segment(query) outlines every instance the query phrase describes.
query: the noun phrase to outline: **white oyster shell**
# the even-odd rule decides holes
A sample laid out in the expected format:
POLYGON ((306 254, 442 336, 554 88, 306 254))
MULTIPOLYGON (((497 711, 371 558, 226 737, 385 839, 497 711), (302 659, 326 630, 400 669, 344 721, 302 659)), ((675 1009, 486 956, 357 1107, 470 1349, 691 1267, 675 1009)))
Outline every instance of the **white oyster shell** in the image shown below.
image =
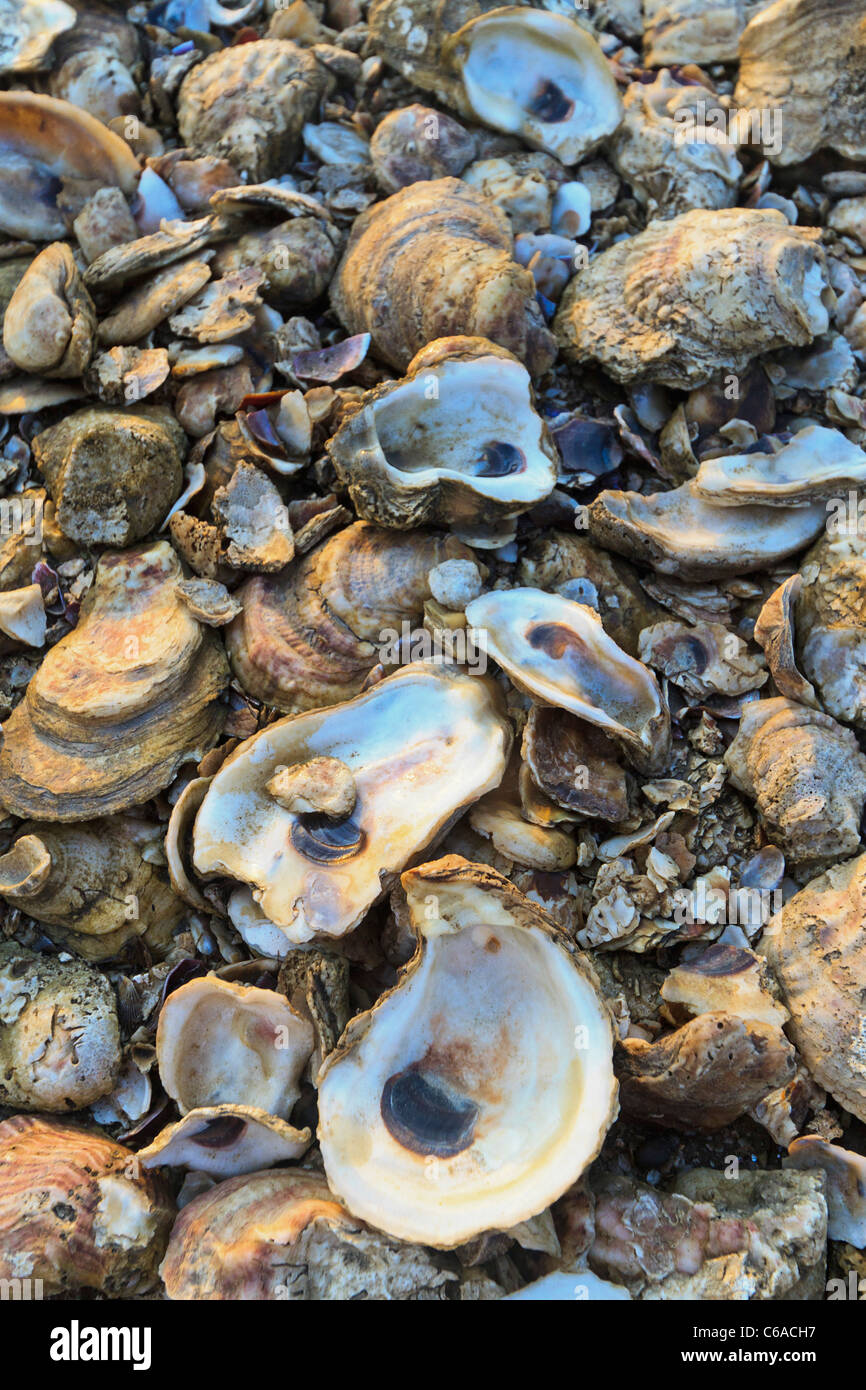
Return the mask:
POLYGON ((737 506, 746 503, 767 506, 800 506, 846 494, 851 489, 866 486, 866 453, 838 430, 812 424, 798 433, 776 453, 757 452, 710 458, 703 461, 694 480, 693 490, 697 496, 720 506, 737 506))

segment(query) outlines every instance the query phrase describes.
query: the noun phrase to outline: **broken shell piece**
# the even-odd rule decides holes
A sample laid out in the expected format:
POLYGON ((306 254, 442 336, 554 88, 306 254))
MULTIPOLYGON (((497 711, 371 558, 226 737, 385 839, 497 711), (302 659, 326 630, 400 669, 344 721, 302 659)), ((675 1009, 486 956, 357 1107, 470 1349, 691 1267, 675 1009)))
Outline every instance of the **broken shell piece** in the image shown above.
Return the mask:
POLYGON ((35 648, 43 647, 46 639, 47 623, 41 586, 32 584, 21 589, 0 591, 0 632, 16 641, 35 648))
POLYGON ((577 851, 574 838, 563 830, 549 825, 542 826, 526 819, 519 808, 511 804, 506 797, 494 791, 479 801, 468 814, 471 828, 485 838, 489 838, 497 852, 515 863, 544 872, 557 873, 575 866, 577 851))
POLYGON ((866 542, 848 521, 849 498, 842 504, 841 499, 834 506, 837 514, 831 515, 826 533, 806 555, 801 568, 803 583, 796 600, 797 651, 804 676, 813 684, 824 708, 836 718, 854 724, 859 728, 866 727, 866 552, 866 542))
POLYGON ((601 732, 562 708, 533 706, 524 727, 522 753, 535 785, 542 793, 571 814, 617 822, 624 820, 629 814, 626 774, 617 760, 618 752, 616 744, 601 732))
POLYGON ((827 512, 822 502, 795 508, 746 506, 719 507, 696 496, 691 482, 666 492, 646 495, 634 492, 602 491, 587 509, 592 540, 622 554, 651 565, 657 572, 692 579, 724 578, 770 568, 814 540, 826 526, 827 512))
POLYGON ((49 650, 5 726, 0 761, 0 802, 17 815, 64 821, 91 818, 142 803, 167 785, 184 759, 200 759, 218 738, 227 710, 217 702, 229 675, 219 639, 199 625, 175 595, 181 568, 168 543, 160 542, 149 547, 102 555, 93 585, 83 601, 78 625, 49 650))
POLYGON ((693 1016, 711 1012, 726 1012, 739 1017, 782 1026, 790 1016, 789 1011, 778 1000, 779 989, 772 977, 764 959, 751 950, 722 944, 716 944, 709 947, 699 956, 679 965, 669 973, 660 990, 661 997, 670 1004, 679 1006, 693 1016))
POLYGON ((733 100, 748 119, 758 112, 764 155, 779 165, 797 164, 826 146, 851 159, 860 160, 866 155, 866 115, 861 80, 866 54, 862 7, 858 0, 779 0, 774 4, 762 7, 743 32, 739 48, 739 75, 733 100), (773 139, 765 138, 769 119, 773 139))
POLYGON ((39 1117, 17 1115, 0 1122, 0 1275, 4 1280, 21 1277, 22 1271, 39 1284, 45 1297, 95 1290, 107 1297, 137 1297, 157 1285, 157 1265, 164 1251, 175 1210, 169 1191, 157 1177, 137 1171, 133 1152, 86 1128, 39 1117))
POLYGON ((158 826, 143 822, 115 818, 60 826, 40 821, 28 822, 10 850, 0 857, 0 892, 10 902, 42 925, 47 936, 57 944, 72 949, 89 961, 104 961, 118 956, 128 942, 143 937, 154 956, 163 954, 184 912, 184 907, 145 853, 161 835, 158 826), (26 848, 32 858, 39 847, 48 871, 22 878, 21 858, 26 848))
POLYGON ((753 798, 769 837, 794 864, 832 862, 855 853, 860 843, 860 820, 866 796, 866 760, 853 733, 823 713, 777 696, 745 704, 736 737, 723 757, 735 787, 753 798))
POLYGON ((419 1247, 396 1243, 350 1216, 332 1194, 323 1175, 293 1167, 237 1177, 210 1188, 185 1205, 173 1229, 168 1249, 160 1271, 170 1300, 287 1300, 414 1299, 454 1280, 454 1274, 439 1269, 428 1252, 419 1247))
POLYGON ((5 896, 28 900, 39 894, 51 871, 52 863, 51 857, 43 842, 33 832, 21 836, 0 858, 0 892, 5 896))
POLYGON ((831 1144, 814 1135, 808 1135, 794 1140, 788 1147, 788 1156, 782 1159, 784 1169, 820 1169, 825 1173, 827 1180, 827 1199, 829 1212, 828 1235, 831 1240, 845 1241, 859 1249, 866 1248, 866 1159, 862 1155, 831 1144))
POLYGON ((62 0, 2 0, 0 7, 0 23, 2 30, 0 41, 0 74, 35 72, 46 64, 54 39, 77 23, 76 11, 62 0))
POLYGON ((760 940, 760 947, 781 985, 783 998, 792 1015, 787 1030, 815 1080, 856 1116, 866 1122, 866 1060, 863 1043, 862 983, 866 966, 866 855, 862 854, 819 875, 791 899, 771 921, 760 940))
POLYGON ((0 228, 12 237, 52 240, 66 235, 66 218, 57 205, 57 193, 61 191, 73 217, 97 187, 117 186, 128 196, 135 192, 140 173, 139 164, 128 144, 88 113, 63 100, 25 91, 2 91, 0 101, 0 228))
POLYGON ((137 239, 139 232, 126 198, 119 188, 110 186, 98 189, 87 201, 77 216, 73 219, 72 228, 85 261, 89 263, 111 247, 123 245, 137 239))
POLYGON ((483 678, 458 674, 451 668, 415 663, 388 677, 351 702, 274 723, 240 746, 214 777, 195 822, 193 862, 200 875, 222 873, 251 886, 265 916, 292 941, 303 942, 315 935, 341 936, 355 927, 395 874, 427 847, 463 808, 500 783, 510 746, 510 727, 498 707, 495 688, 483 678), (352 770, 357 802, 350 817, 336 822, 321 813, 293 813, 280 806, 266 789, 277 768, 308 762, 311 757, 337 757, 352 770))
POLYGON ((672 621, 652 625, 641 633, 639 648, 640 659, 678 685, 691 696, 700 699, 712 694, 739 695, 762 686, 769 679, 761 657, 750 654, 747 642, 720 624, 706 623, 690 626, 672 621))
POLYGON ((278 1117, 286 1117, 300 1094, 300 1077, 315 1043, 312 1025, 294 1011, 285 997, 271 990, 231 983, 211 975, 191 981, 170 993, 160 1012, 156 1043, 160 1077, 167 1092, 176 1100, 182 1114, 219 1104, 249 1104, 278 1117))
POLYGON ((378 182, 387 194, 396 192, 401 188, 420 181, 450 176, 459 177, 468 164, 475 158, 477 146, 476 136, 451 117, 432 108, 414 103, 388 112, 376 128, 370 140, 369 153, 378 182))
POLYGON ((224 157, 252 184, 283 173, 296 157, 304 124, 313 117, 321 99, 333 87, 333 79, 312 53, 287 40, 263 39, 219 49, 189 70, 180 87, 177 105, 177 122, 183 144, 197 154, 224 157), (239 104, 237 93, 245 94, 239 104))
POLYGON ((415 183, 357 216, 329 294, 336 315, 353 335, 369 331, 379 357, 404 370, 418 352, 433 340, 459 334, 484 337, 505 348, 525 363, 532 376, 542 374, 555 358, 555 346, 536 301, 533 276, 512 259, 512 235, 506 215, 476 191, 455 178, 415 183))
POLYGON ((210 278, 211 272, 208 262, 202 258, 189 258, 157 271, 127 293, 110 313, 100 321, 98 332, 99 342, 105 346, 135 344, 173 314, 204 287, 210 278))
POLYGON ((356 800, 356 787, 351 769, 337 757, 316 757, 307 762, 278 770, 266 785, 266 789, 283 808, 296 814, 320 812, 335 820, 343 819, 352 814, 356 800))
POLYGON ((475 631, 478 645, 500 664, 515 684, 539 701, 557 706, 603 729, 621 744, 635 765, 646 771, 662 771, 670 753, 670 716, 657 680, 645 666, 627 655, 607 636, 595 611, 556 595, 527 588, 492 591, 467 605, 466 618, 475 631))
POLYGON ((802 576, 798 573, 789 577, 766 601, 760 612, 754 628, 754 639, 763 648, 774 683, 780 694, 786 698, 818 709, 818 699, 813 686, 801 673, 796 665, 794 618, 795 605, 802 587, 802 576))
POLYGON ((475 562, 467 559, 453 559, 443 561, 430 571, 428 577, 432 598, 443 607, 453 613, 463 613, 468 602, 479 596, 483 587, 483 582, 480 570, 475 562))
POLYGON ((9 356, 22 371, 62 378, 80 376, 90 360, 96 323, 94 306, 67 244, 55 243, 45 249, 32 261, 11 297, 3 319, 3 345, 9 356))
POLYGON ((319 1076, 319 1139, 329 1183, 353 1212, 399 1238, 449 1248, 486 1230, 512 1227, 542 1211, 576 1181, 598 1152, 616 1110, 611 1021, 591 968, 553 921, 494 870, 452 856, 407 872, 402 880, 419 946, 396 987, 378 999, 375 1009, 352 1019, 336 1051, 327 1058, 319 1076))
POLYGON ((507 519, 529 509, 552 491, 556 482, 555 451, 542 422, 533 409, 530 378, 522 364, 484 340, 455 338, 428 345, 411 365, 405 380, 377 387, 341 426, 326 448, 359 516, 367 520, 402 528, 434 523, 464 526, 507 519))
POLYGON ((616 381, 650 381, 685 390, 708 383, 720 368, 741 375, 756 356, 786 345, 804 345, 827 330, 835 297, 828 284, 825 254, 817 242, 815 229, 792 227, 780 212, 737 209, 688 211, 670 220, 653 222, 646 230, 613 245, 572 278, 563 295, 553 327, 567 360, 576 364, 596 360, 616 381), (725 295, 716 292, 720 281, 726 285, 725 295))
POLYGON ((205 286, 168 320, 171 330, 182 337, 193 337, 200 343, 218 343, 245 333, 252 327, 256 310, 262 302, 259 292, 264 281, 263 272, 257 268, 245 267, 235 272, 229 273, 205 286))
POLYGON ((232 621, 242 610, 242 604, 238 602, 223 584, 211 580, 201 579, 183 580, 177 587, 177 592, 180 599, 198 621, 210 627, 222 627, 232 621))
POLYGON ((185 1168, 221 1179, 251 1173, 299 1158, 305 1153, 311 1142, 310 1129, 300 1130, 259 1108, 238 1104, 221 1104, 196 1108, 178 1122, 165 1127, 147 1147, 138 1151, 138 1157, 143 1169, 165 1166, 185 1168))
POLYGON ((0 945, 0 1017, 4 1026, 0 1032, 0 1103, 24 1110, 63 1113, 85 1107, 112 1090, 120 1065, 119 1030, 115 997, 109 980, 97 970, 81 961, 53 957, 28 950, 11 941, 0 945))
POLYGON ((251 464, 242 462, 237 465, 229 483, 215 492, 212 503, 213 516, 222 528, 227 544, 224 560, 234 568, 269 573, 284 569, 294 556, 294 545, 288 511, 275 486, 263 472, 251 464))
POLYGON ((191 876, 189 865, 190 842, 194 820, 212 778, 208 776, 202 776, 193 779, 184 787, 174 804, 165 837, 165 855, 170 881, 177 896, 196 910, 210 914, 214 912, 214 905, 205 898, 191 876))
POLYGON ((210 247, 211 243, 225 238, 229 233, 228 227, 215 216, 205 216, 195 221, 179 220, 163 222, 160 230, 127 243, 111 246, 90 263, 84 273, 84 279, 90 289, 109 294, 133 279, 147 275, 210 247))
POLYGON ((615 1058, 623 1114, 630 1119, 680 1130, 714 1131, 732 1123, 769 1092, 781 1087, 792 1078, 796 1069, 796 1053, 777 1024, 765 1023, 721 1011, 701 1014, 683 1027, 652 1043, 629 1037, 620 1042, 615 1058))
POLYGON ((155 392, 167 379, 170 369, 167 350, 161 348, 143 349, 132 347, 115 347, 94 357, 84 376, 84 383, 88 391, 107 404, 119 404, 141 400, 155 392))
POLYGON ((749 452, 738 455, 712 457, 702 462, 692 485, 697 496, 720 506, 736 506, 744 503, 768 506, 802 505, 845 495, 848 490, 866 486, 866 453, 849 441, 841 431, 818 426, 807 426, 776 453, 749 452))
POLYGON ((740 36, 751 18, 774 0, 643 0, 645 63, 650 67, 696 63, 734 63, 737 59, 740 36))

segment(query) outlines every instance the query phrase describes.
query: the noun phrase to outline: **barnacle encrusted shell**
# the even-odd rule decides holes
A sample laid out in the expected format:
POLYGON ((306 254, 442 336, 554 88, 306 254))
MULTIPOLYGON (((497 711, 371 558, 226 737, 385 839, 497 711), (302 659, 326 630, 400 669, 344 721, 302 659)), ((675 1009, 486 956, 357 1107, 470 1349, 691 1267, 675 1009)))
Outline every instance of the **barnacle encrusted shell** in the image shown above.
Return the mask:
POLYGON ((848 490, 866 486, 866 453, 838 430, 812 424, 800 431, 776 452, 756 451, 732 455, 721 455, 703 460, 693 481, 693 490, 698 497, 720 506, 748 504, 767 506, 798 506, 848 495, 848 490))
POLYGON ((554 490, 557 475, 555 450, 543 423, 533 408, 530 378, 525 368, 507 353, 483 339, 457 338, 432 343, 412 361, 405 379, 374 388, 328 443, 328 452, 359 516, 383 525, 401 527, 435 524, 463 526, 482 522, 491 523, 523 513, 554 490))
POLYGON ((732 63, 737 59, 739 39, 747 24, 754 15, 771 4, 774 0, 643 0, 645 63, 651 67, 684 63, 732 63))
POLYGON ((94 306, 80 275, 69 247, 64 243, 55 243, 42 251, 31 263, 12 295, 3 318, 3 344, 7 353, 22 371, 62 378, 80 376, 90 361, 96 322, 94 306))
POLYGON ((827 531, 807 554, 801 566, 802 584, 794 607, 797 648, 802 671, 818 692, 823 706, 833 717, 866 728, 866 540, 849 526, 838 527, 832 515, 827 531))
POLYGON ((646 667, 622 651, 605 632, 595 610, 556 595, 529 588, 491 591, 467 605, 466 614, 480 647, 496 660, 519 687, 541 702, 563 708, 604 730, 623 746, 631 760, 642 769, 658 771, 665 767, 670 751, 670 715, 655 677, 646 667))
POLYGON ((512 735, 491 682, 430 663, 413 663, 350 702, 275 722, 239 747, 213 779, 195 821, 193 863, 199 874, 225 874, 252 887, 255 901, 289 941, 302 942, 317 934, 340 936, 355 927, 392 877, 442 833, 458 812, 501 782, 512 735), (277 768, 304 763, 317 756, 337 757, 351 768, 356 784, 356 805, 349 818, 333 822, 324 813, 290 813, 269 793, 267 785, 277 768))
POLYGON ((714 211, 699 209, 651 223, 646 230, 613 245, 576 274, 566 288, 553 326, 564 355, 573 363, 596 361, 617 381, 654 381, 683 391, 708 383, 719 368, 742 374, 756 356, 786 345, 804 345, 827 330, 835 297, 828 284, 825 257, 815 229, 791 226, 780 212, 733 208, 714 211))
POLYGON ((866 60, 866 31, 861 0, 777 0, 755 16, 742 35, 739 48, 739 76, 734 95, 738 108, 779 116, 781 141, 764 149, 770 159, 782 165, 797 164, 825 146, 857 161, 866 156, 866 99, 861 78, 866 60))
POLYGON ((512 258, 512 236, 507 216, 474 189, 454 178, 417 182, 369 208, 356 219, 330 289, 331 303, 338 317, 352 335, 368 331, 381 358, 405 370, 418 351, 435 339, 455 335, 482 336, 514 353, 535 377, 548 368, 555 357, 555 344, 536 301, 534 278, 512 258))
POLYGON ((774 564, 806 546, 820 534, 828 518, 823 502, 801 507, 719 506, 697 497, 693 480, 667 492, 650 494, 605 490, 587 508, 591 539, 621 554, 651 565, 657 572, 692 579, 722 578, 772 568, 774 564))
POLYGON ((172 1231, 168 1249, 160 1271, 170 1300, 285 1300, 412 1299, 451 1280, 454 1276, 439 1269, 430 1254, 419 1247, 396 1243, 349 1214, 331 1192, 323 1175, 295 1168, 260 1172, 223 1182, 196 1197, 184 1207, 172 1231))
POLYGON ((114 818, 60 826, 42 822, 26 822, 11 849, 0 858, 0 892, 6 900, 43 925, 49 938, 59 945, 70 947, 86 959, 100 961, 114 958, 128 942, 143 937, 152 952, 162 953, 186 908, 142 851, 160 840, 160 826, 127 819, 114 818), (20 861, 26 846, 31 864, 39 851, 47 857, 46 872, 36 881, 22 875, 20 861))
POLYGON ((286 39, 263 39, 218 49, 189 71, 179 89, 177 112, 178 126, 183 144, 197 154, 226 158, 249 182, 256 183, 285 172, 298 152, 303 125, 312 118, 320 100, 332 87, 332 78, 311 52, 286 39))
POLYGON ((120 1064, 119 1030, 115 997, 109 979, 85 962, 32 952, 11 941, 0 946, 0 1103, 25 1110, 64 1113, 86 1106, 112 1090, 120 1064))
POLYGON ((74 8, 62 0, 3 0, 0 4, 0 73, 21 73, 34 71, 44 66, 57 36, 75 25, 77 17, 74 8))
POLYGON ((217 741, 227 710, 217 701, 228 680, 228 667, 218 635, 199 625, 175 594, 175 585, 182 576, 179 563, 166 541, 148 547, 102 554, 93 586, 84 599, 77 627, 50 649, 5 726, 0 761, 0 803, 18 816, 63 821, 90 819, 141 803, 166 786, 183 760, 200 758, 217 741))
POLYGON ((580 1177, 599 1149, 617 1111, 610 1018, 590 965, 553 921, 495 870, 452 856, 406 872, 402 880, 418 945, 396 987, 382 995, 372 1010, 355 1017, 319 1073, 319 1139, 329 1183, 351 1211, 397 1237, 437 1247, 452 1247, 486 1230, 509 1228, 539 1213, 580 1177))
POLYGON ((171 412, 163 406, 141 405, 123 408, 93 405, 73 413, 36 435, 33 441, 34 458, 57 509, 57 519, 63 533, 80 542, 122 546, 142 539, 158 526, 181 491, 186 437, 171 412))
POLYGON ((137 1171, 133 1152, 79 1125, 20 1114, 0 1122, 0 1278, 41 1281, 44 1296, 60 1296, 88 1289, 116 1299, 144 1294, 157 1283, 157 1270, 176 1210, 169 1191, 160 1179, 137 1171))
POLYGON ((771 921, 759 943, 782 988, 784 1001, 792 1014, 787 1030, 815 1080, 862 1121, 866 1121, 866 1054, 863 1037, 863 991, 866 978, 866 855, 862 854, 819 875, 789 901, 771 921))
POLYGON ((737 735, 724 756, 734 786, 754 798, 770 840, 795 864, 838 860, 854 853, 860 844, 860 820, 866 795, 866 758, 860 751, 856 736, 828 715, 780 697, 744 704, 737 735))
POLYGON ((277 576, 256 576, 236 591, 244 610, 226 630, 226 646, 234 673, 247 693, 282 711, 293 712, 330 705, 358 694, 379 658, 379 644, 399 640, 405 622, 417 622, 430 595, 429 571, 447 559, 471 557, 471 552, 457 540, 430 532, 397 533, 360 521, 337 533, 277 576))

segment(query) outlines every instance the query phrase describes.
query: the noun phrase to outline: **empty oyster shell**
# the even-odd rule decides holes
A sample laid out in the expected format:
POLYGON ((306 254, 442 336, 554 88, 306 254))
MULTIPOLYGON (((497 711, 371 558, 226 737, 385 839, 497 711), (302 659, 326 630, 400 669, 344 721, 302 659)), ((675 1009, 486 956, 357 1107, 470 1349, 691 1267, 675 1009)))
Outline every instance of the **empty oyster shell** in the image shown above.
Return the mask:
POLYGON ((834 717, 866 728, 866 538, 835 526, 832 515, 826 533, 806 555, 801 568, 803 582, 795 607, 797 649, 803 673, 813 684, 825 709, 834 717))
POLYGON ((643 630, 640 638, 639 655, 645 663, 663 674, 690 695, 699 699, 712 694, 738 695, 758 688, 767 682, 768 674, 763 668, 763 658, 750 653, 746 641, 720 624, 706 623, 690 626, 674 621, 655 624, 643 630))
POLYGON ((565 357, 575 363, 597 360, 617 381, 654 381, 683 391, 707 383, 719 368, 742 374, 755 356, 786 345, 804 345, 827 330, 835 297, 828 284, 825 258, 816 229, 792 227, 780 212, 733 208, 714 211, 698 209, 666 221, 655 221, 644 231, 611 246, 571 279, 563 295, 553 327, 565 357))
POLYGON ((616 745, 601 732, 562 708, 532 706, 523 731, 522 754, 535 786, 547 797, 571 814, 617 822, 624 820, 629 814, 626 775, 618 762, 616 745))
POLYGON ((838 860, 854 853, 860 844, 860 820, 866 796, 866 760, 853 733, 823 713, 780 697, 745 704, 736 737, 723 758, 735 787, 753 797, 771 841, 780 847, 792 863, 817 863, 838 860))
POLYGON ((355 1017, 319 1074, 319 1139, 329 1183, 352 1211, 399 1238, 449 1248, 486 1230, 508 1228, 539 1213, 576 1181, 596 1155, 617 1110, 610 1019, 591 966, 547 916, 494 870, 452 856, 407 872, 402 880, 419 946, 396 987, 381 997, 373 1010, 355 1017))
POLYGON ((375 205, 357 217, 329 292, 334 311, 352 335, 369 331, 378 355, 393 365, 405 370, 419 350, 435 339, 461 334, 484 337, 514 353, 535 377, 548 368, 555 355, 555 345, 536 301, 534 277, 512 259, 512 238, 507 216, 475 190, 454 178, 415 183, 375 205))
POLYGON ((495 687, 482 678, 462 675, 450 668, 415 662, 349 703, 273 723, 239 747, 213 779, 195 821, 193 863, 200 874, 222 873, 251 886, 264 914, 291 941, 302 942, 317 934, 340 936, 355 927, 395 874, 439 836, 458 812, 501 782, 511 742, 510 727, 498 708, 495 687), (266 789, 276 769, 324 756, 339 757, 353 772, 357 798, 352 815, 335 822, 324 813, 289 813, 266 789))
POLYGON ((25 949, 14 942, 0 943, 0 1019, 4 1025, 0 1033, 0 1102, 23 1110, 62 1113, 85 1107, 112 1090, 120 1065, 119 1030, 115 997, 109 980, 85 962, 45 955, 25 949))
POLYGON ((645 63, 652 67, 684 63, 731 63, 737 60, 739 40, 748 22, 754 15, 772 4, 774 0, 643 0, 645 63))
POLYGON ((157 1265, 164 1252, 175 1209, 168 1189, 156 1176, 138 1173, 132 1151, 78 1125, 19 1114, 0 1122, 0 1275, 4 1280, 25 1276, 41 1282, 44 1296, 62 1296, 88 1288, 109 1297, 132 1297, 146 1293, 157 1282, 157 1265))
POLYGON ((866 1159, 860 1154, 829 1143, 814 1134, 795 1139, 789 1146, 788 1156, 782 1160, 784 1169, 822 1169, 827 1177, 828 1235, 831 1240, 846 1241, 860 1249, 866 1248, 866 1159))
POLYGON ((152 1143, 138 1153, 142 1167, 147 1169, 160 1166, 183 1167, 221 1179, 252 1172, 301 1157, 309 1147, 312 1135, 309 1129, 299 1130, 261 1109, 241 1104, 222 1104, 195 1108, 176 1123, 166 1126, 152 1143))
POLYGON ((486 340, 455 338, 429 344, 412 362, 404 381, 384 384, 368 394, 358 410, 345 420, 327 447, 340 479, 346 484, 358 516, 387 526, 408 527, 434 523, 461 526, 496 522, 527 510, 552 492, 556 482, 555 451, 543 423, 533 409, 530 376, 519 362, 486 340))
POLYGON ((61 378, 80 376, 90 360, 96 323, 94 307, 67 244, 57 243, 46 248, 31 263, 12 295, 3 318, 3 346, 20 370, 61 378))
POLYGON ((643 770, 662 771, 670 754, 670 716, 661 691, 651 671, 622 651, 604 631, 598 615, 589 608, 556 595, 527 588, 491 591, 466 606, 466 619, 474 628, 478 645, 501 665, 515 684, 541 702, 562 708, 603 729, 622 745, 630 759, 643 770))
POLYGON ((75 10, 63 0, 3 0, 0 4, 0 23, 2 30, 0 41, 0 73, 19 73, 35 71, 44 66, 56 37, 73 26, 77 18, 75 10))
POLYGON ((665 979, 659 991, 666 1003, 678 1006, 692 1016, 721 1012, 734 1014, 738 1017, 781 1026, 789 1019, 790 1013, 778 1000, 779 989, 764 959, 751 950, 724 944, 713 944, 696 958, 678 965, 665 979))
POLYGON ((334 1197, 320 1174, 295 1168, 260 1172, 221 1183, 193 1199, 180 1212, 160 1271, 169 1297, 178 1300, 285 1300, 412 1299, 453 1280, 454 1274, 439 1270, 429 1253, 420 1248, 396 1243, 350 1216, 334 1197))
POLYGON ((720 506, 748 504, 767 506, 802 505, 837 497, 851 489, 866 486, 866 454, 838 430, 812 424, 798 433, 776 453, 753 452, 709 458, 702 462, 693 483, 693 491, 699 497, 720 506))
POLYGON ((78 626, 50 649, 7 723, 0 758, 0 802, 16 815, 63 821, 90 819, 143 802, 167 785, 183 760, 201 758, 219 736, 227 711, 217 700, 228 680, 227 664, 218 637, 197 623, 174 592, 182 571, 168 543, 159 542, 149 547, 102 555, 93 586, 83 601, 78 626))
MULTIPOLYGON (((802 587, 802 577, 798 572, 785 580, 763 605, 754 626, 754 638, 763 648, 774 683, 780 694, 786 698, 816 708, 820 706, 813 686, 800 672, 796 665, 794 615, 796 602, 802 587)), ((839 712, 827 704, 829 712, 835 714, 839 712)))
POLYGON ((772 920, 761 938, 760 947, 781 985, 784 1001, 792 1014, 787 1030, 815 1080, 829 1091, 839 1103, 863 1121, 866 1117, 866 1058, 863 1046, 862 988, 866 963, 866 855, 861 855, 818 876, 792 898, 772 920))

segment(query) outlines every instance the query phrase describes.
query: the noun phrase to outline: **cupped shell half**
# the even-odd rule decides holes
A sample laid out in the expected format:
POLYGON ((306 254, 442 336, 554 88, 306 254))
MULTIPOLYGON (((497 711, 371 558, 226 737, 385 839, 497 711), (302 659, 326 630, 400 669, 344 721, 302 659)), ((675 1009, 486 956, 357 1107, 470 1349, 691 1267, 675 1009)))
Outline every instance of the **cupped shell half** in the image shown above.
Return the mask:
POLYGON ((452 856, 407 872, 402 878, 419 947, 396 987, 382 996, 371 1011, 355 1017, 319 1074, 319 1138, 329 1184, 353 1213, 399 1238, 447 1249, 489 1229, 507 1229, 541 1212, 577 1180, 598 1151, 617 1110, 610 1019, 591 967, 548 916, 495 871, 452 856))
POLYGON ((708 458, 702 462, 693 483, 693 490, 698 497, 718 506, 758 505, 765 506, 802 506, 847 495, 849 490, 866 487, 866 453, 838 430, 812 424, 799 432, 774 454, 759 451, 708 458))

